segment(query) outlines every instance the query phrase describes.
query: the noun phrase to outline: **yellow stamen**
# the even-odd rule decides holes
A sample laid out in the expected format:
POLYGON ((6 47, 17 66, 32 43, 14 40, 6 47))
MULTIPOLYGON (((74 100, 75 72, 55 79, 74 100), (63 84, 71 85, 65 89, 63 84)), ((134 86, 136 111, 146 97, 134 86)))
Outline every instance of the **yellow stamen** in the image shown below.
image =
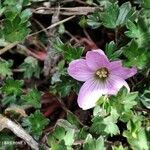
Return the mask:
POLYGON ((95 74, 97 74, 95 75, 101 79, 104 79, 108 77, 109 73, 107 68, 103 67, 103 68, 98 69, 95 74))

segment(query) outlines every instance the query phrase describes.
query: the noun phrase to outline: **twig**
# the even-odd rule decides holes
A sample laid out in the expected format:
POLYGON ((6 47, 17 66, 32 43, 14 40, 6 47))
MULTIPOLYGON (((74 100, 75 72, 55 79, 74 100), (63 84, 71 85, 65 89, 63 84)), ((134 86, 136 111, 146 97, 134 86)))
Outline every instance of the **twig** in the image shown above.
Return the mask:
MULTIPOLYGON (((47 47, 47 53, 46 57, 44 61, 44 65, 43 72, 45 77, 47 77, 51 74, 52 74, 56 71, 55 68, 56 65, 60 58, 60 54, 59 54, 55 51, 53 50, 52 45, 52 41, 56 38, 57 34, 57 29, 58 28, 54 27, 48 30, 49 39, 47 40, 49 41, 47 47)), ((57 23, 60 22, 59 18, 60 6, 58 6, 58 9, 54 12, 52 16, 51 23, 52 25, 57 23)))
MULTIPOLYGON (((91 13, 98 9, 103 9, 99 7, 73 7, 71 8, 63 7, 61 8, 60 9, 60 14, 63 15, 88 15, 86 14, 91 13)), ((52 14, 59 8, 52 8, 40 7, 36 9, 31 11, 33 11, 33 13, 40 14, 52 14)))
POLYGON ((53 28, 61 24, 74 18, 76 16, 73 16, 69 17, 54 24, 53 24, 50 26, 37 32, 30 34, 28 37, 38 34, 44 31, 44 32, 49 29, 53 28))
POLYGON ((0 131, 4 129, 5 128, 9 129, 16 135, 22 139, 32 148, 36 150, 39 150, 39 146, 37 142, 26 132, 23 128, 9 119, 5 117, 0 114, 0 124, 1 122, 0 127, 0 131))
MULTIPOLYGON (((28 56, 28 55, 33 57, 41 61, 44 61, 44 58, 35 53, 31 51, 26 47, 23 45, 19 44, 17 45, 19 50, 17 52, 28 56)), ((25 70, 20 70, 23 71, 25 70)), ((15 70, 14 71, 15 73, 15 70)))
POLYGON ((69 31, 65 30, 65 33, 72 38, 71 39, 70 41, 74 40, 76 43, 80 43, 80 39, 79 41, 74 35, 72 35, 69 31))
POLYGON ((12 43, 1 49, 0 50, 0 55, 1 55, 12 48, 16 46, 19 42, 17 41, 13 43, 12 43))
MULTIPOLYGON (((33 21, 40 26, 41 29, 45 29, 45 27, 37 20, 33 18, 33 21)), ((47 37, 49 36, 48 32, 46 31, 48 30, 44 30, 45 33, 47 37)))
POLYGON ((88 40, 93 41, 88 33, 84 27, 83 31, 86 36, 88 39, 88 40))
POLYGON ((87 3, 82 1, 83 0, 73 0, 76 2, 80 4, 87 5, 87 3))

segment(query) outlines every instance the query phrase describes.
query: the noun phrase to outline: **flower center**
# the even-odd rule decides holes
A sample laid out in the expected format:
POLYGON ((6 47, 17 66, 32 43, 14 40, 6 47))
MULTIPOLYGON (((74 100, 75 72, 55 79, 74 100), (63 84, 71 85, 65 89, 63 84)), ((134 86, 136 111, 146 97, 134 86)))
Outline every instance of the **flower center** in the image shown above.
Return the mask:
POLYGON ((95 74, 98 78, 103 79, 107 78, 109 74, 108 69, 104 67, 99 69, 98 69, 95 74))

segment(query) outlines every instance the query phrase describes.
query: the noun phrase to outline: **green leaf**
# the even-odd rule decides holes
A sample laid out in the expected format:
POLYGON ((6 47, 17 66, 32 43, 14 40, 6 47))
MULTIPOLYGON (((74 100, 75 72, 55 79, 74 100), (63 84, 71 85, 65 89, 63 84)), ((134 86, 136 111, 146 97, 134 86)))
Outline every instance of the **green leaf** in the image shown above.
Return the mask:
POLYGON ((65 32, 65 27, 62 23, 61 26, 60 24, 58 30, 59 34, 64 34, 65 32))
POLYGON ((128 21, 126 25, 128 29, 129 30, 125 32, 125 35, 131 38, 132 38, 138 43, 139 47, 141 47, 145 40, 145 34, 142 30, 140 26, 137 24, 136 26, 133 22, 129 21, 128 21))
POLYGON ((72 124, 66 120, 64 119, 60 119, 57 121, 57 125, 61 127, 62 127, 67 130, 70 129, 77 129, 76 125, 72 124))
POLYGON ((64 137, 65 145, 70 146, 74 143, 74 139, 75 131, 74 129, 68 129, 68 130, 65 135, 64 137))
POLYGON ((48 125, 49 121, 49 119, 45 118, 45 116, 38 110, 36 111, 32 114, 26 118, 23 119, 23 123, 22 124, 26 129, 28 132, 32 134, 35 139, 39 139, 39 138, 42 134, 43 129, 48 125))
POLYGON ((150 109, 150 90, 145 90, 143 94, 141 95, 140 99, 143 105, 148 109, 150 109))
POLYGON ((30 9, 26 9, 22 11, 20 16, 21 20, 21 23, 24 23, 28 21, 32 14, 30 9))
POLYGON ((54 49, 59 52, 63 54, 64 58, 68 63, 72 61, 73 60, 80 58, 83 53, 84 48, 82 47, 73 47, 71 44, 67 43, 66 44, 62 43, 63 42, 59 39, 56 39, 54 43, 53 44, 54 49))
POLYGON ((137 92, 133 92, 129 93, 128 92, 126 88, 122 88, 118 93, 116 96, 114 96, 110 97, 110 104, 112 108, 116 110, 119 115, 121 120, 126 122, 129 116, 130 117, 132 114, 131 110, 136 104, 137 106, 137 98, 138 94, 137 92))
POLYGON ((26 95, 22 95, 22 97, 21 97, 24 102, 23 101, 24 104, 33 106, 35 108, 40 108, 41 106, 40 97, 41 99, 41 93, 36 89, 31 89, 26 95))
POLYGON ((138 48, 138 44, 134 41, 131 41, 127 46, 122 48, 124 56, 128 59, 124 62, 126 66, 131 67, 131 66, 135 66, 140 69, 143 69, 147 63, 148 62, 148 58, 149 54, 146 50, 142 48, 138 48))
POLYGON ((21 23, 21 19, 17 17, 12 21, 8 20, 4 20, 4 24, 3 33, 4 36, 6 41, 11 42, 20 41, 24 40, 24 39, 28 34, 30 31, 28 28, 28 24, 25 22, 26 23, 21 23))
POLYGON ((110 5, 110 3, 116 3, 118 1, 116 0, 97 0, 97 2, 101 5, 99 6, 104 6, 102 7, 107 8, 108 5, 110 5))
POLYGON ((85 140, 85 142, 83 146, 83 150, 105 150, 104 141, 105 140, 101 137, 97 138, 99 139, 95 139, 92 137, 93 136, 89 134, 85 140))
POLYGON ((135 9, 132 8, 130 2, 125 2, 127 3, 123 3, 120 7, 119 10, 119 14, 116 22, 117 26, 118 26, 122 25, 120 26, 125 25, 125 23, 129 20, 134 20, 135 16, 135 12, 136 14, 135 9))
POLYGON ((2 105, 7 106, 5 105, 10 105, 17 104, 17 100, 16 95, 10 95, 12 96, 8 95, 10 96, 4 96, 2 100, 2 105))
POLYGON ((114 28, 116 28, 117 24, 116 23, 118 18, 119 12, 119 6, 115 3, 116 4, 112 3, 108 3, 110 4, 106 7, 108 8, 105 8, 104 12, 101 13, 101 19, 102 23, 105 27, 113 29, 114 28))
POLYGON ((86 16, 82 16, 79 22, 79 25, 83 28, 87 27, 87 21, 85 17, 86 16))
POLYGON ((21 80, 7 79, 4 85, 3 85, 1 89, 3 93, 5 93, 7 95, 16 95, 16 96, 21 94, 22 93, 22 89, 21 89, 23 85, 23 81, 21 80))
POLYGON ((95 29, 101 26, 100 17, 100 13, 98 11, 94 12, 92 15, 88 15, 87 24, 93 28, 94 29, 95 29))
POLYGON ((112 146, 112 150, 128 150, 128 148, 126 147, 124 147, 121 145, 117 146, 112 146))
POLYGON ((50 86, 51 93, 52 91, 54 94, 58 94, 59 96, 64 97, 68 95, 69 95, 69 94, 72 90, 76 92, 79 90, 79 83, 74 80, 70 77, 66 75, 67 76, 61 76, 60 78, 60 82, 58 82, 55 84, 50 86))
POLYGON ((112 42, 106 44, 105 51, 106 54, 110 60, 114 60, 118 59, 121 54, 122 54, 122 50, 117 50, 117 47, 114 41, 110 41, 112 42))
POLYGON ((144 129, 141 125, 141 118, 138 116, 133 117, 135 118, 131 118, 133 119, 129 121, 127 125, 127 131, 126 129, 123 133, 123 136, 127 138, 127 140, 130 145, 132 149, 141 150, 148 150, 149 148, 148 144, 148 140, 146 136, 145 130, 144 129))
POLYGON ((130 3, 128 2, 124 3, 119 7, 116 3, 109 3, 109 5, 107 5, 107 7, 103 10, 105 11, 101 13, 101 19, 102 23, 105 27, 113 29, 119 27, 117 26, 121 26, 125 25, 128 20, 134 20, 135 18, 135 13, 136 13, 134 8, 132 8, 130 3))
POLYGON ((149 47, 150 37, 150 25, 149 10, 142 9, 139 13, 137 23, 134 23, 130 21, 128 21, 126 27, 127 25, 128 31, 125 32, 125 33, 128 37, 132 38, 137 42, 139 47, 149 47))
POLYGON ((10 59, 10 61, 6 61, 2 59, 0 59, 0 76, 3 77, 7 77, 5 76, 10 77, 12 74, 10 67, 14 64, 13 63, 10 59))
MULTIPOLYGON (((23 1, 24 0, 5 0, 4 3, 4 5, 14 6, 17 5, 22 5, 23 1)), ((26 1, 27 0, 25 0, 25 1, 26 1)))
POLYGON ((5 12, 5 16, 7 19, 8 20, 13 21, 21 11, 21 7, 19 6, 12 6, 14 7, 10 6, 12 7, 7 7, 7 8, 5 12))
POLYGON ((40 68, 38 62, 38 60, 30 56, 26 57, 28 58, 25 58, 24 62, 19 66, 19 68, 24 70, 24 78, 31 78, 33 76, 39 78, 40 72, 40 68))
POLYGON ((90 131, 95 133, 97 134, 101 134, 105 135, 110 134, 111 136, 120 133, 118 126, 116 124, 119 116, 116 110, 114 109, 112 109, 110 115, 104 118, 105 117, 97 116, 92 119, 92 121, 93 123, 90 129, 90 131))
POLYGON ((57 126, 54 131, 53 133, 49 134, 48 138, 48 142, 51 146, 52 147, 56 147, 54 148, 55 150, 57 146, 55 145, 59 145, 56 143, 64 143, 64 145, 68 147, 65 148, 69 149, 67 148, 71 148, 72 144, 74 143, 75 133, 75 129, 67 128, 65 128, 57 126))
POLYGON ((71 112, 67 112, 67 120, 72 124, 76 125, 78 128, 80 126, 80 122, 76 115, 75 115, 71 112))
POLYGON ((142 4, 143 7, 149 9, 150 9, 150 4, 149 0, 141 0, 142 4))
POLYGON ((5 7, 4 16, 5 14, 3 21, 3 25, 1 27, 1 33, 3 38, 8 42, 23 41, 27 35, 28 35, 30 31, 29 26, 30 25, 29 18, 30 18, 32 13, 31 13, 30 9, 23 9, 23 6, 27 4, 28 2, 28 0, 21 0, 17 1, 11 0, 9 1, 5 0, 4 5, 6 5, 5 7))
POLYGON ((67 62, 71 62, 73 60, 80 58, 83 52, 84 48, 82 47, 76 47, 76 48, 71 46, 70 44, 66 44, 63 46, 64 54, 64 58, 67 62))
POLYGON ((67 73, 65 66, 65 61, 63 60, 61 61, 60 61, 56 67, 55 66, 56 72, 52 75, 51 80, 51 84, 55 84, 56 83, 61 82, 61 76, 68 74, 67 73))

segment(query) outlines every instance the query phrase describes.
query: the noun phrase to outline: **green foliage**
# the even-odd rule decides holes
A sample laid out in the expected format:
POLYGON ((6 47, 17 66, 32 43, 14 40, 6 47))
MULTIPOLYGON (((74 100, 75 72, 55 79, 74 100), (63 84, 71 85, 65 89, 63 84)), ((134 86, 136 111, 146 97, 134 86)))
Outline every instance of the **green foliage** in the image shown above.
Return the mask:
MULTIPOLYGON (((50 32, 51 28, 47 30, 42 30, 42 34, 38 32, 33 35, 29 35, 30 29, 34 32, 41 30, 42 25, 46 28, 50 22, 45 21, 45 15, 34 15, 32 19, 32 24, 30 24, 30 18, 32 15, 31 9, 34 13, 42 13, 40 4, 47 8, 48 4, 54 8, 57 7, 58 0, 50 0, 49 2, 45 0, 4 0, 0 2, 0 15, 1 19, 0 32, 0 52, 1 56, 0 61, 0 113, 11 119, 19 125, 21 124, 24 128, 38 143, 42 143, 39 149, 43 150, 47 149, 56 150, 103 150, 107 149, 118 150, 148 150, 150 146, 150 122, 149 118, 150 100, 150 88, 149 84, 150 74, 150 18, 149 14, 150 10, 150 4, 149 0, 135 0, 130 2, 126 1, 108 0, 89 0, 83 1, 85 7, 91 11, 91 7, 97 8, 94 13, 90 12, 88 16, 84 15, 79 15, 66 23, 60 24, 58 28, 52 28, 54 36, 47 37, 47 31, 50 32), (77 106, 77 102, 69 99, 75 98, 74 94, 77 93, 76 100, 81 83, 69 76, 67 72, 67 67, 71 61, 85 57, 87 51, 93 48, 93 45, 103 49, 110 61, 115 60, 121 60, 126 67, 135 67, 139 70, 135 76, 127 81, 132 92, 128 92, 126 88, 122 88, 116 95, 102 95, 98 101, 97 105, 94 109, 92 115, 92 110, 82 110, 77 106), (49 60, 52 64, 51 66, 46 66, 45 60, 39 63, 37 59, 18 49, 19 44, 15 45, 17 41, 27 48, 34 46, 41 50, 48 47, 47 52, 49 60), (53 103, 53 97, 62 101, 62 107, 58 110, 54 110, 53 103), (48 117, 53 121, 49 125, 49 120, 42 114, 51 108, 52 112, 48 117), (44 76, 43 71, 43 67, 50 67, 50 76, 44 76), (41 105, 45 95, 47 100, 52 98, 52 103, 48 103, 41 105), (48 124, 52 130, 46 134, 43 132, 48 124), (76 26, 68 26, 74 21, 73 25, 77 25, 78 21, 75 19, 80 19, 79 25, 83 28, 76 26), (52 58, 59 55, 58 59, 52 58), (57 59, 57 63, 52 61, 57 59), (16 58, 21 55, 24 57, 16 58), (82 44, 86 49, 80 46, 82 44), (43 92, 43 97, 40 96, 43 92), (50 104, 53 107, 49 108, 50 104), (93 31, 89 26, 94 29, 93 31)), ((4 145, 4 141, 14 142, 19 139, 8 134, 12 132, 7 129, 0 131, 0 150, 6 149, 23 149, 22 145, 4 145)), ((60 4, 60 15, 69 11, 69 9, 80 5, 80 2, 63 2, 59 0, 60 4)), ((47 14, 46 18, 51 15, 47 14)), ((1 120, 0 124, 4 125, 1 120)))
POLYGON ((99 27, 101 24, 107 28, 113 29, 124 26, 128 20, 134 20, 136 16, 136 12, 134 8, 132 8, 131 4, 128 2, 124 3, 119 7, 117 3, 111 3, 109 1, 102 12, 98 12, 98 13, 96 12, 92 15, 89 16, 87 22, 89 25, 95 28, 99 27))
POLYGON ((23 104, 30 105, 34 107, 35 108, 40 108, 41 106, 40 97, 41 99, 41 93, 36 89, 32 89, 29 91, 28 92, 26 95, 22 95, 21 99, 23 100, 23 104))
POLYGON ((105 150, 106 148, 104 146, 104 139, 101 137, 97 138, 99 139, 95 139, 92 137, 93 136, 89 134, 85 140, 85 142, 83 146, 83 150, 105 150))
POLYGON ((52 76, 51 79, 51 83, 52 85, 56 83, 61 82, 61 76, 65 76, 67 73, 67 71, 65 67, 65 62, 63 59, 62 62, 61 60, 55 68, 56 71, 55 72, 52 76))
POLYGON ((16 95, 17 96, 21 94, 22 93, 22 89, 21 89, 23 85, 23 81, 19 80, 9 79, 7 79, 5 83, 2 87, 1 89, 2 93, 6 94, 7 95, 16 95))
POLYGON ((70 62, 75 59, 76 59, 80 58, 83 52, 84 48, 82 47, 73 47, 71 44, 67 43, 66 44, 62 43, 63 42, 59 40, 61 39, 57 39, 53 44, 54 49, 59 52, 63 54, 64 58, 65 61, 69 63, 70 62))
POLYGON ((52 150, 59 150, 60 147, 67 150, 73 150, 72 147, 72 146, 75 141, 76 134, 74 133, 78 132, 76 127, 77 126, 73 125, 67 121, 62 119, 59 119, 57 122, 55 130, 54 129, 53 133, 49 134, 48 138, 48 142, 49 144, 52 148, 52 150))
POLYGON ((57 150, 60 145, 62 145, 60 146, 66 149, 69 150, 73 149, 71 147, 74 141, 75 131, 74 129, 65 129, 61 127, 56 127, 56 128, 52 135, 49 135, 48 139, 50 146, 51 144, 52 150, 57 150))
POLYGON ((3 101, 1 101, 4 106, 8 105, 12 105, 17 103, 17 99, 16 95, 7 95, 9 96, 4 96, 2 100, 3 101))
POLYGON ((13 1, 9 2, 6 0, 4 2, 5 11, 3 12, 5 17, 4 19, 3 26, 1 28, 2 35, 1 38, 4 38, 6 41, 11 42, 20 41, 24 40, 25 37, 29 34, 30 30, 28 27, 29 27, 30 23, 28 21, 32 13, 31 12, 29 9, 26 9, 22 10, 24 2, 20 0, 19 2, 17 1, 13 1))
POLYGON ((147 9, 150 9, 150 4, 149 0, 141 0, 142 4, 143 7, 147 9))
POLYGON ((79 127, 81 123, 80 122, 76 115, 72 114, 74 113, 68 112, 67 114, 67 118, 68 122, 77 126, 78 127, 79 127))
POLYGON ((127 123, 127 130, 124 131, 123 134, 127 139, 129 144, 130 144, 131 148, 134 149, 139 150, 144 149, 142 150, 147 150, 149 149, 149 145, 145 130, 144 129, 142 126, 141 121, 142 121, 140 117, 139 116, 135 116, 134 118, 127 123))
POLYGON ((26 58, 25 58, 24 62, 18 67, 21 69, 23 69, 24 73, 24 78, 31 78, 33 76, 37 78, 39 78, 40 72, 40 68, 38 62, 38 60, 30 56, 26 58))
POLYGON ((125 33, 128 37, 132 38, 137 42, 139 47, 149 46, 150 38, 150 26, 149 11, 147 10, 142 10, 141 9, 140 14, 138 18, 138 20, 136 24, 130 21, 128 21, 126 27, 127 25, 128 31, 125 32, 125 33))
POLYGON ((35 112, 26 118, 23 119, 22 127, 23 126, 24 126, 28 132, 32 134, 35 139, 39 139, 39 138, 42 134, 43 129, 48 125, 49 121, 49 119, 45 118, 45 116, 38 110, 35 111, 35 112))
POLYGON ((135 39, 133 40, 136 40, 138 44, 138 45, 142 46, 143 43, 145 39, 144 40, 145 36, 144 33, 139 25, 136 26, 133 22, 129 21, 127 23, 127 27, 129 31, 126 31, 125 33, 128 37, 133 38, 135 39))
POLYGON ((50 86, 51 93, 52 91, 54 94, 58 94, 59 96, 64 97, 68 95, 71 91, 71 90, 76 91, 78 91, 79 87, 79 83, 78 83, 70 77, 68 76, 61 76, 60 79, 60 81, 55 84, 50 86))
POLYGON ((106 54, 110 60, 117 60, 115 59, 119 58, 120 54, 121 56, 122 51, 121 50, 117 50, 117 47, 114 41, 109 42, 111 43, 106 44, 105 51, 106 54))
POLYGON ((143 94, 141 95, 140 99, 143 105, 148 109, 150 109, 150 90, 145 90, 143 94))
POLYGON ((131 108, 132 110, 134 106, 137 105, 137 98, 138 94, 137 92, 133 92, 129 93, 128 92, 126 88, 122 88, 116 96, 114 96, 110 97, 110 106, 117 111, 118 115, 119 115, 121 120, 126 122, 127 121, 129 120, 132 115, 132 113, 131 108))
POLYGON ((95 29, 101 26, 100 17, 100 13, 101 12, 97 11, 91 15, 89 15, 87 20, 87 24, 93 28, 94 29, 95 29))
POLYGON ((128 150, 128 148, 126 147, 124 147, 121 145, 117 146, 113 146, 112 149, 113 150, 128 150))
POLYGON ((99 6, 103 6, 105 8, 109 5, 111 4, 109 3, 116 3, 118 1, 116 0, 97 0, 97 2, 101 5, 99 6))
POLYGON ((10 59, 10 61, 6 61, 2 59, 0 59, 0 76, 3 77, 10 77, 12 74, 10 67, 14 64, 13 63, 10 59))
POLYGON ((112 109, 109 116, 106 116, 105 118, 101 116, 95 116, 92 120, 93 123, 90 129, 92 133, 93 132, 97 134, 101 134, 100 135, 102 134, 105 135, 110 134, 112 136, 118 134, 120 132, 118 126, 116 124, 119 116, 115 109, 112 109))
POLYGON ((124 61, 125 65, 129 67, 134 66, 135 66, 140 69, 143 69, 148 62, 148 60, 149 52, 146 50, 142 48, 138 48, 138 44, 134 41, 131 41, 127 46, 123 47, 123 52, 124 56, 128 59, 124 61))

